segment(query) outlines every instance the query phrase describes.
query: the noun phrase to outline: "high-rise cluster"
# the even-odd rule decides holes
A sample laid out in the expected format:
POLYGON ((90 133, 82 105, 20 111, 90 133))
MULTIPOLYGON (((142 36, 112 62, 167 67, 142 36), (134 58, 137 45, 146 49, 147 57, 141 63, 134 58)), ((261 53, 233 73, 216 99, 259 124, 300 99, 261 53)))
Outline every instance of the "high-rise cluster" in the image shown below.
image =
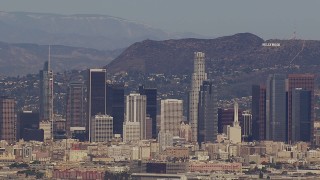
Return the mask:
POLYGON ((212 81, 207 80, 207 74, 205 71, 205 53, 201 52, 194 52, 194 71, 192 75, 191 89, 189 96, 189 114, 188 118, 191 125, 192 135, 192 141, 201 143, 202 142, 213 142, 216 138, 218 131, 217 103, 217 93, 212 81))
POLYGON ((302 141, 313 142, 314 104, 314 90, 315 76, 311 74, 290 74, 287 76, 280 74, 273 74, 268 77, 266 86, 262 85, 254 85, 252 88, 252 114, 254 130, 253 131, 253 137, 257 140, 265 140, 282 141, 292 143, 302 141))

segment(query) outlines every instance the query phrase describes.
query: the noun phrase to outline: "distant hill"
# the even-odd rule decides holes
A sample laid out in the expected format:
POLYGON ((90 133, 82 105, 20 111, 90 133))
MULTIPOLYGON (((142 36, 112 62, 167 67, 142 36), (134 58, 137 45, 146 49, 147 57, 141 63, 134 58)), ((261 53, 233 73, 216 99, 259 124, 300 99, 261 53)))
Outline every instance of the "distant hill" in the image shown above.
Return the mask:
POLYGON ((108 65, 109 70, 113 72, 126 71, 139 71, 149 73, 167 73, 172 74, 191 73, 193 68, 193 55, 195 51, 200 51, 205 52, 208 59, 224 60, 224 63, 235 61, 244 60, 244 56, 250 55, 251 53, 259 48, 264 40, 252 34, 245 33, 243 34, 237 34, 233 36, 229 36, 213 39, 187 39, 175 40, 157 41, 147 40, 133 44, 128 48, 118 57, 108 65))
POLYGON ((120 48, 125 48, 135 42, 147 39, 162 40, 175 38, 196 37, 201 37, 200 35, 189 33, 171 33, 137 22, 115 17, 105 15, 85 14, 65 15, 21 12, 0 12, 0 41, 15 43, 53 44, 100 49, 105 49, 112 50, 120 48))
POLYGON ((243 88, 246 93, 250 92, 250 86, 254 83, 263 83, 267 75, 273 73, 313 73, 320 74, 320 41, 308 40, 282 40, 274 39, 266 41, 256 35, 248 33, 240 33, 231 36, 227 36, 214 39, 188 39, 157 41, 147 40, 133 44, 129 47, 107 66, 109 72, 114 72, 135 71, 145 73, 185 74, 190 75, 193 70, 193 53, 196 51, 201 51, 206 53, 206 65, 210 76, 217 80, 223 86, 225 86, 225 92, 230 92, 236 96, 238 94, 244 95, 241 91, 243 88), (279 43, 280 47, 268 46, 262 46, 262 43, 279 43))
MULTIPOLYGON (((43 67, 44 62, 48 60, 48 45, 24 44, 15 44, 0 42, 0 75, 12 76, 28 74, 29 73, 34 74, 39 72, 43 67)), ((121 53, 121 50, 113 51, 105 51, 93 49, 57 45, 53 45, 51 48, 51 60, 52 68, 55 72, 74 69, 78 70, 85 69, 91 67, 101 67, 108 63, 121 53)))

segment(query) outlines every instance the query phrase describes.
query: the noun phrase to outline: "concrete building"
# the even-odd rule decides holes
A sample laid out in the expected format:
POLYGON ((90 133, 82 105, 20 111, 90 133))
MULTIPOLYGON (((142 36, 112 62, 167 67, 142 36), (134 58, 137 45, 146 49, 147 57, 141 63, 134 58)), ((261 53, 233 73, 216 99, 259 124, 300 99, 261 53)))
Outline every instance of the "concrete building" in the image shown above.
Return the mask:
POLYGON ((240 163, 231 163, 213 162, 206 162, 208 163, 202 162, 191 162, 193 163, 189 163, 188 171, 191 172, 204 172, 209 173, 214 171, 229 172, 241 172, 242 170, 242 164, 240 163))
POLYGON ((189 96, 189 111, 188 118, 191 126, 192 132, 192 141, 195 142, 197 141, 198 133, 198 112, 199 96, 200 86, 202 85, 203 81, 207 79, 207 73, 205 73, 205 53, 201 52, 195 52, 194 55, 194 71, 192 75, 191 88, 189 96))
POLYGON ((320 122, 318 121, 314 121, 314 126, 313 124, 314 130, 314 140, 315 138, 314 143, 315 145, 320 146, 320 122))
POLYGON ((179 135, 180 137, 185 139, 187 142, 191 142, 192 138, 192 133, 191 126, 188 124, 184 122, 183 121, 180 125, 180 130, 179 135))
POLYGON ((233 126, 228 126, 227 130, 227 134, 228 138, 231 142, 235 144, 240 143, 241 143, 241 128, 239 124, 238 117, 238 104, 239 103, 235 102, 234 107, 234 121, 233 126))
POLYGON ((140 140, 141 139, 140 126, 140 122, 136 122, 126 121, 123 125, 123 142, 136 142, 140 140))
POLYGON ((170 158, 189 158, 189 148, 187 147, 167 147, 165 150, 165 155, 170 158))
POLYGON ((152 118, 148 116, 146 118, 146 139, 152 139, 152 118))
POLYGON ((161 123, 160 130, 164 132, 169 132, 174 136, 179 136, 180 126, 180 124, 183 120, 183 102, 182 100, 172 99, 167 99, 165 100, 161 100, 161 123))
POLYGON ((14 99, 12 98, 2 96, 1 98, 0 96, 0 140, 5 140, 9 143, 14 143, 16 140, 16 132, 17 120, 17 116, 15 106, 16 103, 14 99))
POLYGON ((66 130, 69 138, 70 136, 71 138, 70 127, 85 127, 86 125, 86 113, 85 90, 85 86, 83 82, 71 82, 69 85, 67 94, 66 115, 66 130))
POLYGON ((90 138, 91 136, 91 142, 106 142, 110 141, 113 137, 113 117, 112 117, 108 115, 96 115, 91 118, 91 127, 90 134, 91 132, 90 138))
MULTIPOLYGON (((125 120, 124 125, 123 127, 125 132, 127 137, 131 136, 130 133, 136 133, 135 129, 139 126, 139 131, 140 133, 139 138, 142 139, 146 139, 147 132, 146 113, 146 97, 145 95, 141 95, 137 93, 131 93, 130 95, 126 96, 126 101, 125 120), (125 126, 129 126, 130 127, 125 127, 125 126)), ((136 139, 134 138, 128 138, 131 139, 136 139)))
POLYGON ((172 133, 168 132, 160 131, 158 134, 158 139, 160 152, 164 151, 167 147, 169 147, 173 146, 173 137, 172 133))
POLYGON ((52 123, 49 121, 41 121, 39 124, 39 129, 42 129, 44 132, 44 138, 43 136, 44 141, 52 139, 52 123))

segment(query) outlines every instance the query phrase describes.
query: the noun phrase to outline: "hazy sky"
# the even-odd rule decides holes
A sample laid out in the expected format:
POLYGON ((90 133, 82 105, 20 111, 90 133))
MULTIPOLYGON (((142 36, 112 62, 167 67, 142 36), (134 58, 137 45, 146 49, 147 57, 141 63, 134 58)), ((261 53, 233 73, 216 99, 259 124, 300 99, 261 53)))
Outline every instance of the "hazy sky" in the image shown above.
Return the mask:
POLYGON ((38 12, 65 14, 102 14, 114 16, 145 23, 157 28, 159 28, 173 32, 192 32, 205 35, 214 36, 219 36, 228 35, 240 32, 250 32, 258 35, 266 39, 273 38, 287 39, 292 37, 294 31, 296 31, 297 37, 303 39, 320 39, 320 0, 310 0, 306 1, 300 0, 267 0, 263 1, 255 0, 221 0, 219 1, 213 0, 117 0, 0 0, 0 11, 15 11, 38 12))

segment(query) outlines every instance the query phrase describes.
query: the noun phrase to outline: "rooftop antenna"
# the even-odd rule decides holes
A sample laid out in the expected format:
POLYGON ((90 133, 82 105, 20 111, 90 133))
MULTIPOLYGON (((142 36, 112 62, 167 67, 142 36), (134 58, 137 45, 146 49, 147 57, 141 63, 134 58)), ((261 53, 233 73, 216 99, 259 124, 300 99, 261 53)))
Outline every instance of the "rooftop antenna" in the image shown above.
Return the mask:
POLYGON ((50 71, 50 65, 51 61, 50 63, 51 59, 51 45, 49 45, 49 49, 48 58, 48 71, 50 71))
POLYGON ((233 127, 238 127, 239 126, 238 115, 238 104, 235 100, 234 105, 234 118, 233 127))
POLYGON ((297 39, 296 32, 297 31, 294 31, 292 36, 291 40, 296 40, 297 39))
POLYGON ((292 35, 291 36, 290 40, 297 40, 296 26, 295 20, 293 23, 293 29, 294 31, 292 35))

